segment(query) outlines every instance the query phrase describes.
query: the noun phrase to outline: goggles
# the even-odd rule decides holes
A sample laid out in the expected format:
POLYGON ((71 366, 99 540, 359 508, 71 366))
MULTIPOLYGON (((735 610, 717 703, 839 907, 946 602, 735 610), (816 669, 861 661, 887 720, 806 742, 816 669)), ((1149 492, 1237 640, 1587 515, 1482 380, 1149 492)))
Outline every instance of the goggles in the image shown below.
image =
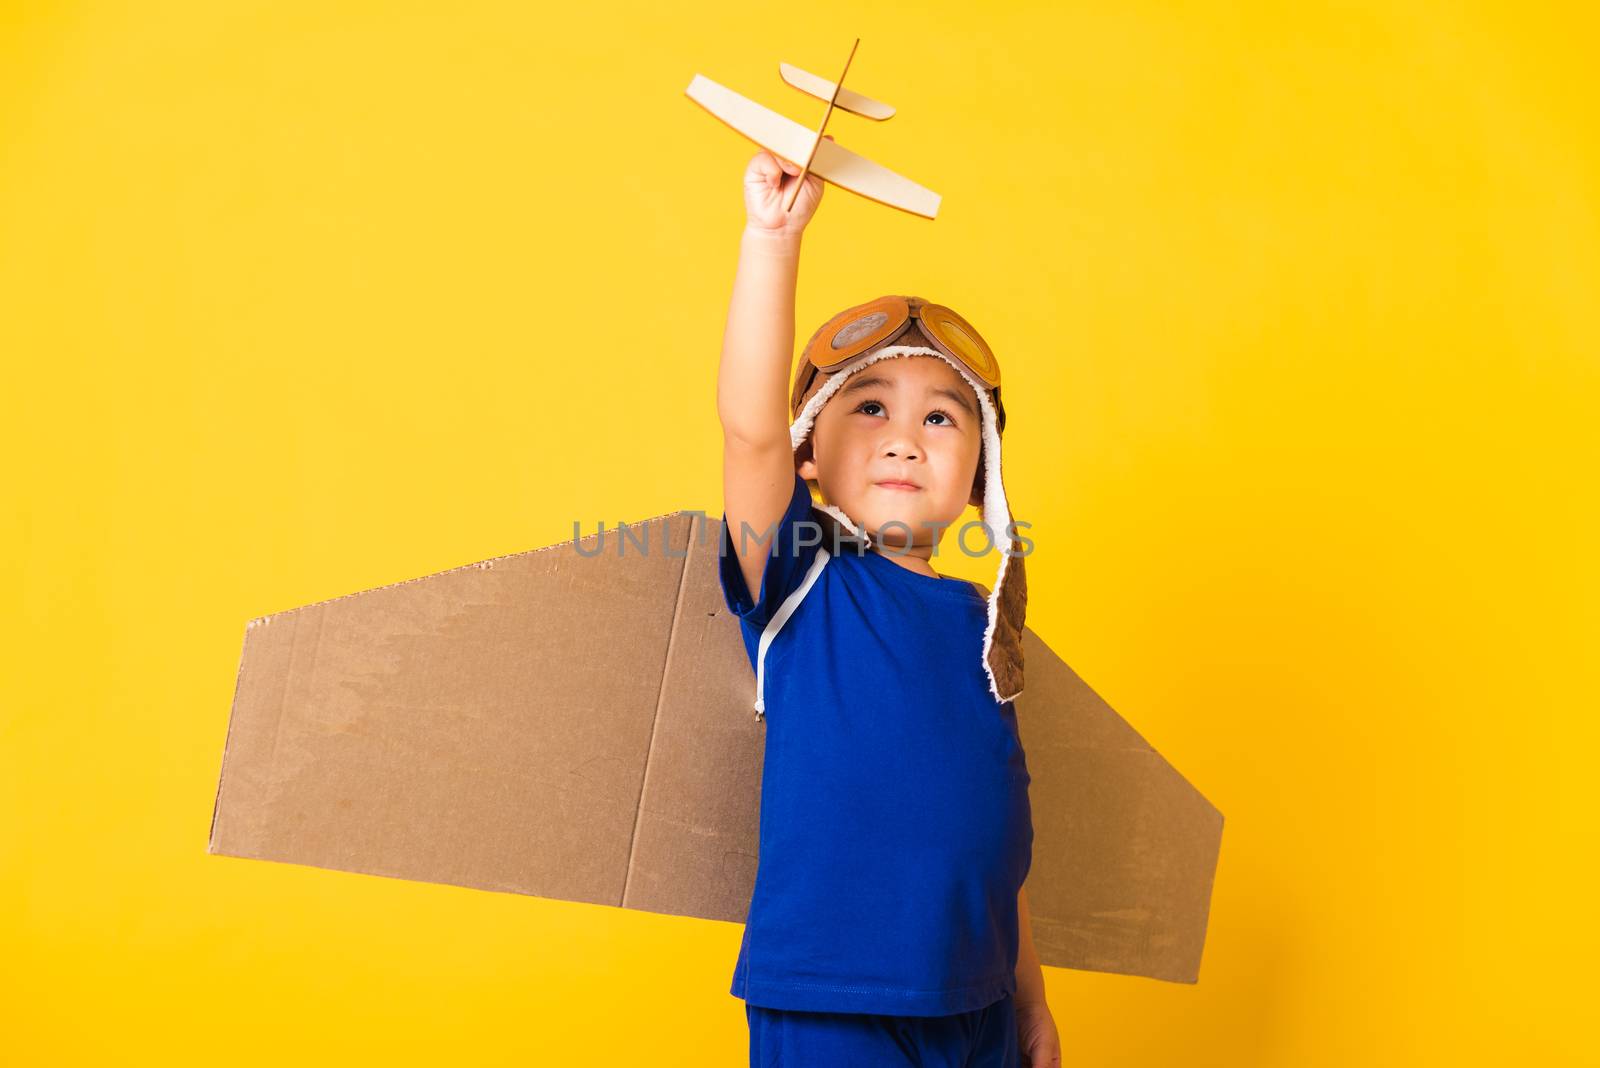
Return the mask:
POLYGON ((992 392, 1001 429, 1004 424, 1003 408, 999 405, 1000 370, 997 359, 978 331, 952 308, 898 296, 885 296, 839 313, 820 328, 808 344, 803 357, 813 368, 806 381, 796 383, 795 397, 806 395, 817 372, 824 374, 837 370, 854 357, 877 347, 884 347, 915 327, 938 350, 962 366, 992 392))

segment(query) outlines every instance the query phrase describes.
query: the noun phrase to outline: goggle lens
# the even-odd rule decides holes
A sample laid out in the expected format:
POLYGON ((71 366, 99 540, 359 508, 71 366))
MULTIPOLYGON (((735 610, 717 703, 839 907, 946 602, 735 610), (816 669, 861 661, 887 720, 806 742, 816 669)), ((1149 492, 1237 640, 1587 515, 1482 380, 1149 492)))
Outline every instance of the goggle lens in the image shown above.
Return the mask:
POLYGON ((998 366, 986 344, 972 334, 947 308, 924 308, 921 317, 922 324, 942 344, 991 388, 999 384, 998 366))
POLYGON ((836 332, 830 343, 830 348, 836 352, 852 345, 862 338, 880 330, 888 322, 888 313, 881 311, 877 311, 866 315, 852 321, 836 332))

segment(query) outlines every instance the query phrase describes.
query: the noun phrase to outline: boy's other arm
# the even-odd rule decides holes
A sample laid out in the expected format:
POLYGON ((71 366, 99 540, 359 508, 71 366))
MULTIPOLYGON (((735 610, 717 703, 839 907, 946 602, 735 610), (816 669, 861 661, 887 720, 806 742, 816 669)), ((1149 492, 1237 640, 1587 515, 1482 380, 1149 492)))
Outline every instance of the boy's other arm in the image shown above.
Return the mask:
POLYGON ((794 491, 795 467, 789 432, 787 382, 794 343, 795 293, 799 259, 799 236, 777 236, 746 228, 743 237, 718 374, 718 411, 724 434, 723 461, 724 506, 731 540, 752 599, 759 599, 773 529, 786 510, 794 491))
POLYGON ((1022 1049, 1023 1063, 1038 1068, 1061 1068, 1061 1044, 1059 1030, 1047 1003, 1042 968, 1034 944, 1025 888, 1018 893, 1019 941, 1015 1001, 1019 1042, 1022 1049))
POLYGON ((1017 983, 1016 1001, 1019 1006, 1046 1002, 1046 998, 1042 968, 1033 939, 1025 887, 1019 891, 1018 900, 1019 934, 1019 952, 1015 975, 1017 983))

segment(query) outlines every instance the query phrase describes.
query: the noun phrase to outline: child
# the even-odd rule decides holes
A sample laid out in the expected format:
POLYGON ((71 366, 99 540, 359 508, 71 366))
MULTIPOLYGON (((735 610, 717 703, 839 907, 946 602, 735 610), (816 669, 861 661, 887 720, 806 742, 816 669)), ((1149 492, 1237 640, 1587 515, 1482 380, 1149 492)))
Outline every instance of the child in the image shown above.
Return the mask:
POLYGON ((791 388, 785 384, 794 341, 794 301, 801 235, 821 200, 822 181, 809 175, 790 212, 782 209, 801 168, 764 151, 753 157, 743 178, 747 216, 719 371, 718 408, 725 435, 721 583, 756 668, 756 714, 766 726, 758 872, 730 992, 745 999, 751 1064, 840 1068, 892 1065, 1058 1066, 1059 1043, 1032 940, 1023 883, 1031 862, 1030 780, 1011 702, 1021 689, 1025 586, 1000 474, 999 366, 974 329, 951 311, 915 298, 885 297, 837 315, 810 339, 791 388), (987 542, 963 531, 958 543, 971 552, 1002 546, 995 590, 987 597, 972 583, 938 575, 929 562, 945 531, 970 503, 981 505, 987 542), (829 503, 813 505, 812 480, 829 503))

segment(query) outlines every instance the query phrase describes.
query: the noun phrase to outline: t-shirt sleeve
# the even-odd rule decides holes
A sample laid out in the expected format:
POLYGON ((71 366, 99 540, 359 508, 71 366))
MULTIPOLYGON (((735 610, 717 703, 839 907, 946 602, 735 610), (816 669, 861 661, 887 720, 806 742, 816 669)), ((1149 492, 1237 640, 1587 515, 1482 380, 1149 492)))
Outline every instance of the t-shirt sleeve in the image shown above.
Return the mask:
MULTIPOLYGON (((732 613, 758 627, 764 627, 788 596, 800 586, 822 543, 823 530, 811 516, 812 500, 807 483, 796 473, 792 496, 785 512, 776 525, 763 571, 759 598, 753 597, 747 587, 733 540, 740 532, 730 530, 725 512, 721 520, 720 577, 725 602, 732 613)), ((744 535, 747 544, 756 545, 764 531, 754 529, 744 535)))

